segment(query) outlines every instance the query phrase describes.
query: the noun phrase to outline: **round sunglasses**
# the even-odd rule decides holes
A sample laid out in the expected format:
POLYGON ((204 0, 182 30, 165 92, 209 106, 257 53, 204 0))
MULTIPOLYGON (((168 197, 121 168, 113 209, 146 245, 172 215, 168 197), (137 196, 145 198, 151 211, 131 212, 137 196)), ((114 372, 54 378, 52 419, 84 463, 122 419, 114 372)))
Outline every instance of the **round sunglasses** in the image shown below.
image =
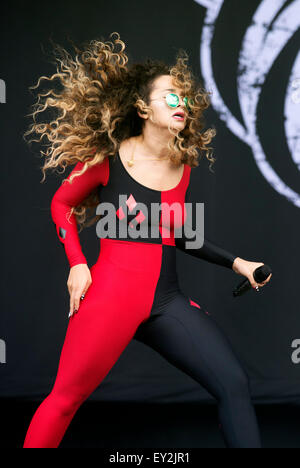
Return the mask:
MULTIPOLYGON (((172 108, 174 108, 178 106, 180 101, 180 99, 178 95, 174 93, 170 93, 165 96, 164 97, 168 106, 172 108)), ((190 111, 191 109, 189 105, 189 103, 193 104, 193 100, 187 97, 184 97, 183 100, 185 107, 190 111)), ((158 98, 156 99, 152 99, 151 101, 160 99, 162 98, 158 98)))

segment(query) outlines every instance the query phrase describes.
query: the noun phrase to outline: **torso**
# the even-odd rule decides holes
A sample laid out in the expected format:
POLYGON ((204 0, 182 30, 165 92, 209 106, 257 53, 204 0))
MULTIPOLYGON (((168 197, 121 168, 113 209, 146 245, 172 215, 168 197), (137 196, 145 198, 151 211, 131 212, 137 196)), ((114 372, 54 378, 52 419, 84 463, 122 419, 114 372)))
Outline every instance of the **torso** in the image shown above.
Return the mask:
POLYGON ((165 191, 172 189, 177 186, 183 175, 184 169, 184 165, 182 162, 179 166, 175 166, 172 162, 167 160, 161 161, 147 161, 145 156, 142 153, 140 156, 143 161, 138 161, 139 154, 137 146, 134 156, 134 164, 131 168, 126 162, 132 158, 133 143, 132 138, 125 140, 120 144, 119 155, 124 167, 131 176, 134 179, 139 183, 154 190, 165 191))
MULTIPOLYGON (((166 186, 162 188, 162 177, 156 178, 152 175, 146 178, 147 168, 149 172, 149 166, 147 160, 142 173, 141 168, 134 173, 130 169, 125 160, 121 159, 120 150, 115 155, 106 158, 101 166, 101 178, 105 183, 100 183, 98 189, 99 199, 103 209, 103 224, 98 224, 100 231, 96 233, 100 237, 109 237, 137 242, 150 242, 148 243, 175 245, 174 228, 182 226, 184 214, 184 205, 186 193, 189 184, 191 168, 188 164, 182 163, 179 173, 177 169, 177 178, 166 186), (111 219, 111 226, 116 227, 116 232, 109 235, 100 230, 107 230, 107 220, 111 219), (160 207, 160 214, 157 219, 155 211, 156 207, 160 207), (131 236, 136 230, 138 235, 131 236), (125 236, 121 233, 120 229, 125 232, 125 236), (115 207, 111 212, 110 207, 115 207), (157 185, 160 180, 161 185, 157 185)), ((122 158, 124 154, 121 147, 122 158)))

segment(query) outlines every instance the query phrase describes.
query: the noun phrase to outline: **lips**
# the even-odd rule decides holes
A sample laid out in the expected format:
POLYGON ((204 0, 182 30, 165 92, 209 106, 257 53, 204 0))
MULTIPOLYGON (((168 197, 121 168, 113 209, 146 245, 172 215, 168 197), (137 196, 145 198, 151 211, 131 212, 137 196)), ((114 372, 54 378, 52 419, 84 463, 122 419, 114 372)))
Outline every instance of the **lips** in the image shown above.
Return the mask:
POLYGON ((174 113, 173 116, 173 117, 177 116, 183 118, 185 117, 185 113, 181 111, 178 111, 174 113))

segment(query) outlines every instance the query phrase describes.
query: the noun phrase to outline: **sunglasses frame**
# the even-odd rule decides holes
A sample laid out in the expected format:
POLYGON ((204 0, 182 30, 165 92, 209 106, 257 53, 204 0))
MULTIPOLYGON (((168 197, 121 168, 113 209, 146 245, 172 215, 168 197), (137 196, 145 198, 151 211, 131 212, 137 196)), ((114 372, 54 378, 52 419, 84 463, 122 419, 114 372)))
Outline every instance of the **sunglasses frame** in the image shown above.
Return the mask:
MULTIPOLYGON (((180 101, 180 99, 178 95, 174 93, 169 93, 163 98, 165 99, 168 106, 172 108, 177 108, 180 101)), ((192 104, 193 102, 193 100, 188 98, 189 97, 184 97, 183 100, 185 106, 189 111, 191 110, 188 103, 189 103, 190 100, 192 104)), ((162 98, 158 98, 156 99, 152 99, 151 101, 160 99, 162 98)))
MULTIPOLYGON (((177 94, 173 93, 169 93, 169 94, 165 96, 166 101, 169 107, 174 108, 178 107, 180 100, 179 96, 177 94)), ((188 108, 188 98, 184 96, 183 101, 184 103, 186 108, 188 108)))

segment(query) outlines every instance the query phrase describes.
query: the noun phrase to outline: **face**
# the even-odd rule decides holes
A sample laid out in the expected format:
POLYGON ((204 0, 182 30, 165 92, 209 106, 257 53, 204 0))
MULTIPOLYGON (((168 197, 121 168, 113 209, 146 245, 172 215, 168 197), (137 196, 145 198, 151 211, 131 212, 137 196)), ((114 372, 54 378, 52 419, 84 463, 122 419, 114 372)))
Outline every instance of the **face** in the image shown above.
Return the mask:
MULTIPOLYGON (((150 95, 150 99, 149 106, 154 114, 146 116, 154 125, 168 129, 168 125, 170 122, 170 127, 180 131, 185 128, 187 115, 188 111, 183 100, 185 96, 182 94, 182 90, 173 84, 173 77, 164 74, 156 79, 153 85, 153 89, 150 95), (178 94, 179 100, 178 105, 174 107, 170 107, 167 102, 166 96, 171 93, 178 94), (184 117, 182 118, 174 117, 174 114, 179 112, 184 113, 184 117)), ((177 104, 176 100, 170 103, 177 104)))

